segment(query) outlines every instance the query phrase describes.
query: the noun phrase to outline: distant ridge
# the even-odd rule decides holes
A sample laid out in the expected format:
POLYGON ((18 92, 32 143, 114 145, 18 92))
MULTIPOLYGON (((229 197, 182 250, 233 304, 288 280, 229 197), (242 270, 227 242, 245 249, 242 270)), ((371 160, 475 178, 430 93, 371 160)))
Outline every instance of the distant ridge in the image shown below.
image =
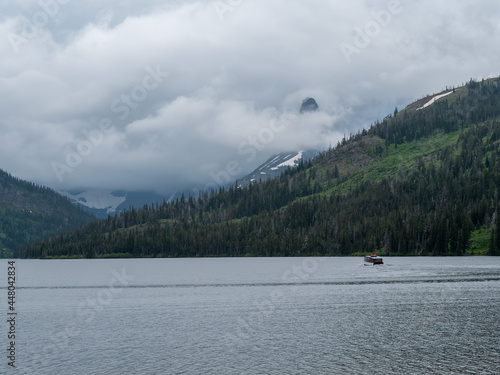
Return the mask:
POLYGON ((60 192, 66 196, 74 203, 80 206, 85 210, 100 218, 105 218, 109 215, 119 214, 125 210, 134 207, 137 209, 141 208, 146 204, 150 204, 163 201, 166 197, 153 192, 118 191, 113 191, 97 189, 88 189, 90 190, 80 191, 60 192))
POLYGON ((19 179, 0 169, 0 257, 14 257, 22 247, 31 242, 38 241, 55 234, 86 224, 96 218, 70 202, 69 199, 57 193, 52 189, 19 179))
MULTIPOLYGON (((342 256, 376 253, 382 256, 500 255, 500 204, 497 196, 500 185, 500 80, 496 78, 479 82, 472 81, 418 111, 436 95, 419 100, 362 130, 308 161, 291 168, 284 168, 277 177, 240 186, 234 185, 200 193, 198 197, 186 196, 157 205, 125 211, 121 214, 24 248, 21 256, 29 258, 67 256, 70 248, 73 255, 92 258, 124 256, 131 257, 342 256)), ((264 166, 270 170, 293 160, 300 154, 296 152, 269 160, 264 166)))

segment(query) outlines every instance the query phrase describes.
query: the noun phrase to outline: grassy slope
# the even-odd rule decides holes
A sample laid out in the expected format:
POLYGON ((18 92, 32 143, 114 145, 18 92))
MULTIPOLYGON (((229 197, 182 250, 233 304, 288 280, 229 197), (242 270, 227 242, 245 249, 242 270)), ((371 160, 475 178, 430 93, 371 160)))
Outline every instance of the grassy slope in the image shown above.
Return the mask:
POLYGON ((402 144, 396 147, 392 145, 387 148, 387 154, 384 150, 384 156, 375 160, 369 165, 353 173, 347 180, 332 188, 328 192, 334 192, 339 191, 346 192, 353 188, 358 184, 365 181, 377 182, 394 175, 400 171, 406 171, 412 169, 418 162, 421 157, 425 162, 429 162, 438 151, 446 147, 455 145, 461 132, 455 132, 446 134, 442 133, 430 138, 426 138, 415 142, 402 144))
MULTIPOLYGON (((402 144, 397 146, 391 145, 383 151, 382 155, 375 155, 375 147, 384 145, 384 140, 374 136, 364 136, 361 141, 348 144, 345 149, 339 148, 336 157, 327 164, 337 164, 341 178, 337 185, 318 194, 346 193, 353 189, 359 184, 365 181, 377 182, 400 173, 404 174, 416 167, 421 159, 427 164, 436 159, 437 153, 447 147, 455 146, 462 130, 450 133, 440 133, 433 136, 409 143, 402 144)), ((478 230, 472 233, 470 251, 470 255, 483 255, 487 254, 490 237, 490 230, 478 230)), ((329 167, 316 165, 317 173, 321 173, 329 167)), ((136 226, 119 230, 123 231, 134 230, 136 226)), ((311 199, 316 195, 311 195, 300 199, 311 199)), ((166 225, 167 220, 160 220, 160 224, 166 225)), ((243 220, 240 218, 232 221, 234 222, 243 220)))
MULTIPOLYGON (((372 141, 366 143, 367 136, 360 142, 364 145, 356 151, 363 149, 364 155, 356 155, 357 160, 371 160, 366 166, 357 168, 349 162, 353 158, 348 155, 338 159, 340 173, 345 175, 345 180, 321 194, 328 194, 340 192, 346 193, 353 189, 359 184, 365 181, 377 182, 395 175, 396 173, 400 172, 404 173, 414 168, 421 159, 427 164, 431 161, 435 159, 435 155, 441 150, 447 147, 455 145, 462 131, 462 130, 450 133, 440 133, 432 137, 425 138, 414 142, 402 144, 396 147, 393 145, 389 146, 382 156, 376 157, 371 157, 375 148, 377 143, 383 146, 383 140, 376 137, 371 137, 372 141)), ((487 255, 491 234, 489 230, 481 229, 476 231, 472 232, 470 248, 470 255, 487 255)), ((301 199, 309 199, 314 196, 309 196, 301 199)))
MULTIPOLYGON (((409 143, 400 144, 396 146, 392 145, 386 148, 384 141, 376 136, 364 136, 358 141, 350 142, 336 149, 332 157, 324 163, 313 166, 316 174, 326 173, 333 165, 337 165, 340 177, 336 185, 318 194, 346 193, 353 189, 359 184, 365 181, 377 182, 400 173, 405 174, 412 169, 422 160, 427 164, 435 160, 438 152, 444 148, 456 145, 462 130, 451 133, 441 133, 409 143)), ((489 230, 482 229, 472 232, 470 250, 470 255, 483 255, 487 254, 491 234, 489 230)), ((455 92, 440 100, 446 100, 450 103, 461 97, 467 96, 467 87, 456 88, 455 92)), ((414 111, 432 98, 435 94, 419 100, 398 113, 398 117, 406 111, 414 111)), ((159 225, 167 225, 169 220, 160 220, 159 225)), ((138 227, 130 227, 119 231, 129 231, 138 227)), ((311 199, 315 195, 311 195, 300 199, 311 199)), ((127 256, 130 254, 116 254, 116 256, 127 256)), ((240 218, 233 221, 243 220, 240 218)))

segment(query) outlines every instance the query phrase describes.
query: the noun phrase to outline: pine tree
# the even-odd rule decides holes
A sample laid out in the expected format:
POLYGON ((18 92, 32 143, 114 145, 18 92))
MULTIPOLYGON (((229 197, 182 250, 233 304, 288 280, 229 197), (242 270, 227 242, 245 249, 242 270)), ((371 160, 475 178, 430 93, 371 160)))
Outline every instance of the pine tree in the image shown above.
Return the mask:
POLYGON ((495 244, 495 255, 500 255, 500 219, 499 215, 500 211, 498 208, 497 210, 496 221, 495 238, 494 236, 495 244))
POLYGON ((339 172, 337 164, 335 164, 334 173, 334 178, 339 178, 339 172))
POLYGON ((492 226, 491 231, 491 235, 489 245, 489 255, 491 256, 495 256, 496 254, 496 236, 494 228, 492 226))

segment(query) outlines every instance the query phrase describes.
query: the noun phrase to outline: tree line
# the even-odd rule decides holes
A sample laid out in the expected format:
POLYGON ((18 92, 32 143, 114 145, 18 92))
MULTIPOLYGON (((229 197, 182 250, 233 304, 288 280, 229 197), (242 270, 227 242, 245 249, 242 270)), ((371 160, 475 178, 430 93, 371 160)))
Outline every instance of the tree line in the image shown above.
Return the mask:
POLYGON ((90 258, 118 254, 140 257, 262 256, 299 256, 320 255, 341 256, 378 250, 387 255, 463 255, 469 251, 471 235, 477 229, 491 230, 489 254, 500 255, 500 239, 498 191, 500 184, 500 120, 500 87, 497 79, 481 82, 471 82, 450 101, 442 100, 421 111, 402 111, 339 143, 336 148, 327 150, 314 159, 286 172, 274 179, 241 187, 237 184, 214 191, 201 192, 198 197, 184 196, 174 201, 147 205, 140 209, 131 208, 123 213, 30 245, 23 249, 22 257, 78 256, 90 258), (352 185, 348 191, 342 188, 349 181, 353 168, 362 169, 365 164, 386 158, 388 149, 435 136, 440 133, 459 133, 456 144, 441 148, 434 156, 416 159, 412 167, 373 181, 362 180, 352 185), (346 157, 357 161, 351 165, 341 162, 346 157), (366 150, 360 158, 359 150, 366 150))
POLYGON ((91 214, 85 212, 80 208, 76 206, 67 198, 46 187, 22 180, 0 170, 0 257, 12 257, 27 243, 42 240, 55 234, 64 232, 76 227, 84 225, 95 219, 91 214))

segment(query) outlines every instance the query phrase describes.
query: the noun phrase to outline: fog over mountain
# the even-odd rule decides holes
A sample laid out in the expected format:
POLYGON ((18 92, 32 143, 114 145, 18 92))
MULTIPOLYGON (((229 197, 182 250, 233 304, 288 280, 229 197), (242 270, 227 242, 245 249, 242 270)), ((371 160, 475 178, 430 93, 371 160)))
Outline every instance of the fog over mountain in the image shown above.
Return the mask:
POLYGON ((59 0, 11 2, 2 0, 0 16, 0 167, 16 176, 61 190, 94 188, 116 190, 152 190, 162 193, 214 185, 214 175, 235 179, 246 175, 274 154, 291 150, 321 149, 362 128, 434 88, 436 93, 448 86, 461 84, 464 77, 485 78, 498 75, 498 55, 500 4, 496 1, 457 0, 453 3, 409 0, 332 2, 322 1, 181 1, 152 0, 139 2, 120 0, 75 2, 59 0), (319 111, 300 113, 301 103, 307 97, 315 98, 319 111))

